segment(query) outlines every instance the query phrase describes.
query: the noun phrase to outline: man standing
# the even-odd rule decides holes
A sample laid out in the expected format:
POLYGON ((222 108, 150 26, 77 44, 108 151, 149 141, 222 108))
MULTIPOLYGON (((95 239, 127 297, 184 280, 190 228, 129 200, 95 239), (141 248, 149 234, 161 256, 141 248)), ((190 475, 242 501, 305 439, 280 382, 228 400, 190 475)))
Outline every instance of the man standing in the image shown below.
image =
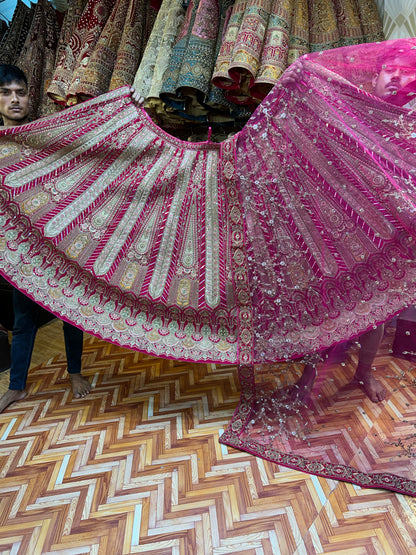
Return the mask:
MULTIPOLYGON (((14 321, 11 351, 11 365, 9 389, 0 399, 0 413, 13 402, 24 398, 27 394, 25 387, 36 334, 38 328, 42 310, 40 306, 18 290, 14 289, 13 294, 14 321)), ((29 98, 27 80, 26 76, 18 67, 9 65, 0 65, 0 114, 3 120, 3 127, 21 126, 29 121, 29 98)), ((81 360, 83 344, 83 332, 65 321, 63 325, 67 363, 67 367, 72 387, 73 394, 75 398, 83 397, 90 392, 91 386, 88 380, 81 375, 81 360)))

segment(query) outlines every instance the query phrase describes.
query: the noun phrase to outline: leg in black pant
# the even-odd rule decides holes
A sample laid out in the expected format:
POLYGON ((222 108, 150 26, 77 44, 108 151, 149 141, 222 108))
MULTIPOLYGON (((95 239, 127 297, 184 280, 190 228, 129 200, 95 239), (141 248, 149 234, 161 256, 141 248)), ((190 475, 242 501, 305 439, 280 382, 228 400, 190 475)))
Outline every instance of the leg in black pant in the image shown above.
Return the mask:
MULTIPOLYGON (((9 390, 0 398, 0 413, 13 402, 24 398, 27 394, 25 387, 36 335, 39 325, 41 314, 41 307, 28 297, 17 290, 13 291, 13 301, 15 320, 13 331, 11 354, 11 366, 9 390)), ((86 395, 90 390, 90 384, 81 374, 81 362, 83 338, 82 331, 67 323, 64 323, 64 333, 68 368, 74 397, 78 398, 86 395)))

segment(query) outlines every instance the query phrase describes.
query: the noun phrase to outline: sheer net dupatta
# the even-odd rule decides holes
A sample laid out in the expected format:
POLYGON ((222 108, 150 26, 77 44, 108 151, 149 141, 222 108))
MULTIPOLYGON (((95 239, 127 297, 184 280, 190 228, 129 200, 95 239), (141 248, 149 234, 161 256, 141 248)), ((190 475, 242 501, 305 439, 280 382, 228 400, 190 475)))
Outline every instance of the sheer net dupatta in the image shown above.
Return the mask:
MULTIPOLYGON (((376 97, 371 93, 377 66, 394 46, 392 42, 345 48, 305 56, 264 101, 238 138, 237 157, 244 216, 247 228, 250 280, 253 297, 255 337, 254 348, 256 361, 275 361, 315 352, 358 334, 387 319, 415 300, 416 294, 415 281, 416 117, 413 112, 376 97)), ((412 53, 416 68, 416 49, 412 53)))
POLYGON ((309 355, 355 337, 390 318, 416 301, 415 223, 416 115, 403 105, 412 101, 416 76, 416 40, 364 45, 307 55, 288 70, 239 135, 237 146, 238 168, 246 232, 249 278, 252 296, 254 331, 254 357, 258 366, 240 368, 242 399, 222 442, 290 467, 371 487, 385 487, 414 495, 416 491, 414 411, 416 407, 414 366, 407 362, 392 361, 389 353, 392 337, 387 334, 375 362, 378 377, 388 392, 388 400, 373 404, 357 384, 351 384, 360 350, 349 343, 338 363, 332 355, 318 365, 318 376, 309 394, 302 398, 296 386, 309 355), (403 74, 412 78, 401 90, 397 77, 403 74), (272 363, 302 357, 304 361, 272 363), (383 87, 378 76, 386 78, 383 87))
POLYGON ((131 102, 128 88, 122 88, 48 118, 1 132, 0 146, 1 200, 0 270, 14 285, 53 313, 90 333, 123 346, 161 356, 196 361, 237 362, 244 351, 251 353, 251 335, 239 340, 239 323, 250 301, 247 288, 242 227, 235 176, 235 151, 233 139, 221 145, 208 142, 197 144, 183 142, 165 133, 131 102))

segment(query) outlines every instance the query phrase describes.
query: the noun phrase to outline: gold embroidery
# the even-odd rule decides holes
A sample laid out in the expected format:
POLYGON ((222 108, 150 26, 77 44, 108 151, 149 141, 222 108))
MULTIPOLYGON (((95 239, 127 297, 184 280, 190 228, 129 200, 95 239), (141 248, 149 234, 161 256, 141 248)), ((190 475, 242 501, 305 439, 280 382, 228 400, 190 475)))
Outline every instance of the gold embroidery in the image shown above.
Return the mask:
POLYGON ((136 278, 139 271, 139 265, 136 263, 132 263, 127 266, 127 267, 120 281, 120 286, 124 289, 131 289, 132 286, 136 278))
POLYGON ((68 256, 69 257, 73 259, 77 258, 88 244, 89 240, 88 235, 79 235, 73 242, 65 251, 68 256))
POLYGON ((180 280, 178 288, 177 300, 176 301, 179 307, 180 306, 188 306, 189 304, 190 298, 191 284, 190 280, 189 280, 185 278, 180 280))
POLYGON ((44 206, 48 203, 50 199, 50 195, 45 192, 40 192, 22 203, 21 206, 22 211, 26 214, 32 214, 44 206))

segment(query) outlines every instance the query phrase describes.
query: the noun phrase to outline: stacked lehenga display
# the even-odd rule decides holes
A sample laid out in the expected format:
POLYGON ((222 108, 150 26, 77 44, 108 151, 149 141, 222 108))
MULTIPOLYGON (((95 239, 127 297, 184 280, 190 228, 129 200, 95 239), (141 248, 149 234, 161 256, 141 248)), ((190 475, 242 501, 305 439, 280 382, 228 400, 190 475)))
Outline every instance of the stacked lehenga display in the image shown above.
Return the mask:
MULTIPOLYGON (((171 0, 163 0, 157 25, 153 28, 157 11, 151 3, 137 0, 77 0, 70 3, 64 19, 58 46, 48 38, 47 50, 56 50, 52 77, 45 79, 48 96, 61 106, 71 105, 132 82, 147 99, 146 107, 155 119, 170 128, 177 126, 186 128, 186 120, 215 125, 221 131, 221 125, 226 125, 226 133, 233 132, 232 123, 246 121, 254 109, 277 81, 286 67, 306 52, 350 44, 383 39, 382 28, 375 1, 353 0, 266 0, 262 1, 200 0, 184 5, 171 0)), ((26 38, 34 12, 19 0, 11 26, 0 46, 1 62, 16 62, 26 38)), ((40 111, 34 110, 34 115, 51 113, 52 109, 45 96, 40 111)), ((45 39, 45 33, 39 33, 39 44, 45 39)))
POLYGON ((228 97, 237 103, 251 103, 253 98, 263 99, 277 81, 285 69, 300 56, 306 53, 352 44, 382 40, 383 34, 378 12, 374 2, 345 0, 341 2, 334 2, 326 0, 294 0, 283 2, 270 0, 256 1, 236 0, 213 74, 213 83, 227 90, 228 97))
POLYGON ((76 50, 74 49, 74 45, 71 41, 76 30, 80 18, 88 0, 75 0, 70 2, 62 26, 57 49, 54 72, 47 90, 48 95, 58 104, 65 106, 68 86, 72 73, 72 65, 75 61, 76 50))
POLYGON ((146 109, 153 117, 157 117, 160 113, 164 114, 165 110, 165 104, 160 100, 159 96, 162 86, 163 76, 168 64, 173 45, 176 39, 183 21, 185 13, 185 9, 181 0, 165 1, 162 3, 158 14, 156 20, 145 49, 142 60, 134 79, 133 85, 138 92, 145 98, 145 105, 146 109))

